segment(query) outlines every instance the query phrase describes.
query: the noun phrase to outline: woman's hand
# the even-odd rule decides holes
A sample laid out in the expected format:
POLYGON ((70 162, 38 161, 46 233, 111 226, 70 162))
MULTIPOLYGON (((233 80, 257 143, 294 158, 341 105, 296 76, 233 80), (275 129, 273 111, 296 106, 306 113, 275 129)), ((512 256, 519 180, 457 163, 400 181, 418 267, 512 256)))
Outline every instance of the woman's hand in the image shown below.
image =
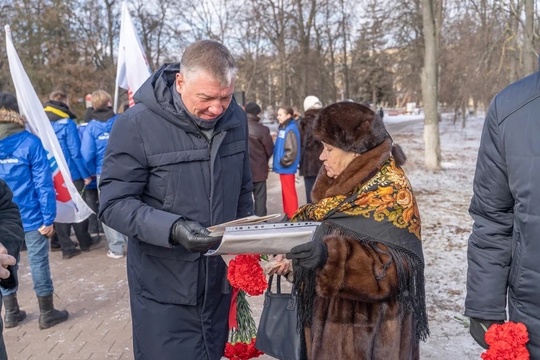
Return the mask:
POLYGON ((270 256, 267 264, 265 267, 267 274, 270 275, 276 274, 277 275, 287 275, 291 270, 291 261, 285 258, 285 255, 279 254, 280 255, 270 256))

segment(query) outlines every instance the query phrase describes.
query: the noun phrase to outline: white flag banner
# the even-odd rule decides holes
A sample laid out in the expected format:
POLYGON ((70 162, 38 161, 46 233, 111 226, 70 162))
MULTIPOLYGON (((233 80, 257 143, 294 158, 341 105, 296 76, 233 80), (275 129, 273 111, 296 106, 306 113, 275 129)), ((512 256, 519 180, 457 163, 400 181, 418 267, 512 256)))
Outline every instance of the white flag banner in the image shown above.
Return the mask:
POLYGON ((7 24, 5 28, 6 36, 6 49, 11 75, 15 88, 20 112, 25 116, 29 130, 39 137, 47 153, 53 175, 54 185, 56 193, 57 215, 54 222, 67 223, 81 222, 90 216, 93 212, 87 205, 78 192, 72 181, 68 166, 55 133, 36 93, 23 67, 12 41, 10 28, 7 24))
POLYGON ((134 104, 133 95, 148 78, 151 74, 146 57, 132 21, 127 6, 126 2, 123 2, 118 55, 116 82, 118 87, 128 90, 128 98, 131 107, 134 104))

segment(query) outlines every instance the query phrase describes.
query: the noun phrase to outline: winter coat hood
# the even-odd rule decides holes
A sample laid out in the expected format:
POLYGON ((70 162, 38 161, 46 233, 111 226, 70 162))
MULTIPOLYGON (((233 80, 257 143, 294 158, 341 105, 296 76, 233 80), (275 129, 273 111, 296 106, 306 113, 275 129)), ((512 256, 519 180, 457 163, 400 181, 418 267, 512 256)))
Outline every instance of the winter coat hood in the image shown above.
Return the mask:
POLYGON ((76 119, 76 115, 72 112, 70 110, 68 105, 59 101, 51 100, 44 103, 44 109, 50 121, 55 121, 66 118, 76 119))
POLYGON ((0 111, 0 140, 5 138, 13 134, 23 131, 25 128, 24 119, 21 115, 14 111, 8 110, 2 108, 0 111))
POLYGON ((115 116, 115 114, 111 106, 107 108, 103 109, 93 109, 92 112, 90 116, 90 120, 96 120, 102 122, 106 122, 114 116, 115 116))
POLYGON ((25 121, 23 116, 16 112, 11 110, 7 110, 1 107, 0 112, 0 123, 11 123, 19 125, 20 127, 24 129, 25 127, 25 121))

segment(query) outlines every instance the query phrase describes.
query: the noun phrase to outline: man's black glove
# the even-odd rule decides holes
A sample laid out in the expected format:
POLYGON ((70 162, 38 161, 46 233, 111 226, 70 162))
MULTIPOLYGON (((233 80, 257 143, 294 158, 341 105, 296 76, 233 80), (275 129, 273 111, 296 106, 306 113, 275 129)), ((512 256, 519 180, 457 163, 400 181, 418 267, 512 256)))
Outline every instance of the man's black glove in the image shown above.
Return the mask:
POLYGON ((171 230, 170 241, 171 245, 181 245, 189 251, 192 252, 206 252, 211 246, 220 241, 221 241, 222 237, 215 237, 209 236, 210 232, 199 223, 195 221, 179 219, 174 223, 171 230))
POLYGON ((323 266, 327 259, 328 255, 327 245, 321 241, 310 241, 310 242, 293 247, 290 252, 286 254, 286 259, 293 259, 293 266, 300 266, 309 269, 315 269, 323 266))
POLYGON ((487 330, 491 325, 496 324, 502 324, 505 322, 501 320, 481 320, 483 319, 470 318, 470 333, 474 340, 481 346, 485 349, 487 349, 488 345, 485 340, 485 334, 487 330))

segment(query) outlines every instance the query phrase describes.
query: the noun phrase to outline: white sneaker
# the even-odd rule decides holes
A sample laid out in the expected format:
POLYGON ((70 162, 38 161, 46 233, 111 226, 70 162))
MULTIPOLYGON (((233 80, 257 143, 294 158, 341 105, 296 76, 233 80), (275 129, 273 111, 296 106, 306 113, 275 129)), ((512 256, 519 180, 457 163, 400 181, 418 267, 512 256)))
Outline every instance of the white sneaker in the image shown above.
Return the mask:
POLYGON ((107 253, 107 256, 114 259, 120 259, 124 257, 124 255, 122 254, 117 254, 113 252, 110 249, 107 253))

